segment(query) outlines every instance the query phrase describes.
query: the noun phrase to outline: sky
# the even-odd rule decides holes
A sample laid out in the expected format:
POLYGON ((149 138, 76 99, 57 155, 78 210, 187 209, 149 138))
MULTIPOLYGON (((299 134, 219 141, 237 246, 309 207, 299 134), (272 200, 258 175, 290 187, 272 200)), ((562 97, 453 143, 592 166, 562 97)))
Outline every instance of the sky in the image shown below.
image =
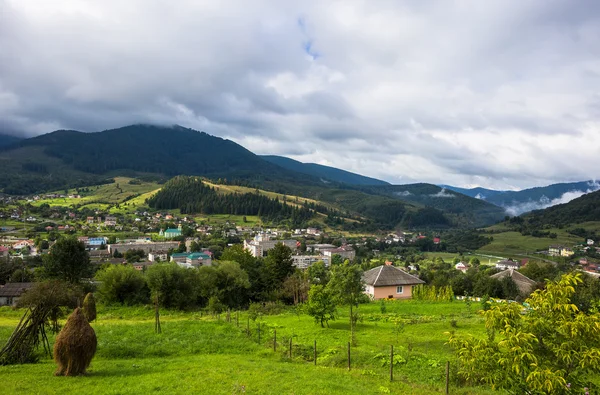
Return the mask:
POLYGON ((500 189, 514 189, 599 178, 600 167, 600 2, 593 0, 417 0, 395 1, 177 0, 100 0, 0 0, 0 133, 32 136, 63 128, 92 132, 138 123, 177 124, 233 140, 256 153, 288 156, 297 160, 333 166, 398 184, 419 182, 500 189))

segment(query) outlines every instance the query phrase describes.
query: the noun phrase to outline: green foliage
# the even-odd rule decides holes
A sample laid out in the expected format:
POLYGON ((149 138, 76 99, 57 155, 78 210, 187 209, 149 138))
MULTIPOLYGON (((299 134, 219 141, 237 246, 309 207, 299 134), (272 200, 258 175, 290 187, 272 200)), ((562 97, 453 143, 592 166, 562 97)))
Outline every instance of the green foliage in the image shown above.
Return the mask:
POLYGON ((273 290, 279 289, 282 287, 283 283, 287 277, 294 273, 294 269, 291 249, 282 243, 277 243, 273 249, 269 250, 264 262, 264 266, 265 274, 269 288, 273 290))
POLYGON ((90 262, 88 254, 83 243, 78 241, 76 237, 72 236, 60 238, 52 247, 49 254, 43 256, 43 265, 41 269, 41 277, 50 279, 52 278, 64 280, 73 283, 78 283, 82 278, 91 276, 93 272, 93 268, 90 262))
POLYGON ((512 393, 527 394, 564 393, 582 391, 584 387, 589 387, 589 374, 600 372, 600 313, 587 314, 581 311, 571 302, 576 286, 582 282, 581 274, 566 274, 558 281, 548 283, 545 290, 536 290, 526 302, 530 306, 524 315, 521 306, 516 303, 496 305, 484 313, 487 328, 491 333, 485 340, 451 334, 449 342, 456 350, 460 363, 459 374, 471 383, 488 383, 494 388, 507 390, 512 393))
POLYGON ((325 286, 316 284, 318 285, 312 285, 309 291, 308 300, 306 307, 306 313, 314 318, 316 322, 320 323, 321 327, 325 326, 326 323, 329 327, 329 320, 335 320, 336 312, 336 307, 334 299, 329 291, 325 286))
POLYGON ((289 221, 292 226, 300 226, 312 218, 313 213, 307 206, 299 207, 281 203, 276 199, 272 199, 263 195, 254 193, 234 194, 220 194, 212 188, 204 184, 199 178, 179 176, 167 182, 162 189, 147 201, 150 206, 157 209, 179 209, 181 213, 223 214, 244 215, 258 215, 265 221, 279 222, 284 220, 289 221))
POLYGON ((146 283, 143 273, 128 265, 110 265, 96 273, 96 278, 99 282, 97 293, 101 302, 108 304, 117 304, 129 306, 141 303, 149 303, 149 289, 146 283))
POLYGON ((197 305, 197 300, 199 292, 198 285, 198 271, 181 267, 175 263, 163 263, 150 266, 146 273, 147 282, 153 297, 158 297, 160 304, 167 308, 187 309, 197 305))
POLYGON ((451 286, 447 286, 437 287, 433 285, 427 285, 421 284, 412 287, 412 297, 416 300, 431 301, 450 302, 454 300, 454 294, 451 286))

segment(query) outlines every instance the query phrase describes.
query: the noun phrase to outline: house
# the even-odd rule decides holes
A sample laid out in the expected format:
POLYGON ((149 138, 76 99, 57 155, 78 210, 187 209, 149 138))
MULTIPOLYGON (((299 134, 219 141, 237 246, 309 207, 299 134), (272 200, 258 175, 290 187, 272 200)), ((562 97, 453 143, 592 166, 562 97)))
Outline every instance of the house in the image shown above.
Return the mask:
POLYGON ((170 228, 165 230, 160 229, 159 236, 166 238, 164 239, 170 239, 181 236, 182 234, 182 229, 180 224, 179 227, 175 229, 170 228))
POLYGON ((15 306, 18 300, 22 295, 23 293, 32 288, 35 283, 8 283, 1 287, 0 288, 0 306, 15 306))
POLYGON ((329 264, 329 258, 324 256, 318 255, 292 255, 293 265, 300 269, 305 269, 311 266, 315 263, 319 261, 323 261, 327 267, 329 264))
POLYGON ((154 252, 149 252, 148 257, 149 261, 153 262, 158 261, 166 262, 168 258, 168 253, 165 251, 158 251, 154 252))
POLYGON ((334 255, 340 255, 343 260, 347 259, 351 261, 354 259, 356 254, 353 248, 347 245, 345 245, 338 248, 322 250, 322 254, 326 257, 327 257, 331 260, 332 259, 334 255))
POLYGON ((586 242, 588 246, 590 246, 594 245, 594 240, 592 239, 586 239, 588 240, 586 242))
POLYGON ((492 278, 500 280, 507 277, 511 278, 517 286, 522 297, 526 297, 530 295, 536 288, 536 282, 517 271, 509 268, 501 272, 495 274, 490 277, 492 278))
POLYGON ((244 248, 248 251, 255 257, 261 257, 266 256, 268 251, 274 248, 276 244, 281 243, 288 247, 294 251, 298 246, 298 242, 295 240, 272 240, 266 235, 259 234, 252 240, 244 240, 244 248))
POLYGON ((438 236, 437 236, 433 238, 433 242, 436 246, 437 245, 441 243, 441 238, 438 236))
POLYGON ((197 253, 192 253, 187 256, 185 263, 193 267, 207 266, 211 266, 212 262, 211 256, 207 254, 203 253, 195 252, 197 253))
POLYGON ((573 249, 568 247, 564 247, 561 251, 560 255, 564 257, 569 257, 575 254, 575 253, 573 249))
POLYGON ((455 266, 455 269, 460 271, 464 273, 468 270, 468 265, 466 263, 462 262, 458 262, 455 266))
POLYGON ((394 298, 399 299, 412 298, 412 287, 421 284, 426 283, 417 277, 407 273, 402 270, 391 265, 383 265, 364 272, 363 279, 366 285, 365 293, 373 299, 394 298))
POLYGON ((553 256, 559 256, 561 255, 561 251, 563 247, 564 246, 554 245, 550 245, 548 251, 548 255, 553 256))
POLYGON ((116 226, 117 222, 117 218, 113 216, 107 216, 105 219, 104 225, 107 226, 116 226))
POLYGON ((86 219, 86 222, 89 224, 93 224, 95 221, 94 217, 90 216, 89 215, 86 219))
POLYGON ((143 262, 136 262, 131 265, 137 270, 142 271, 146 269, 148 267, 154 264, 154 262, 145 261, 143 262))
POLYGON ((3 257, 8 256, 9 252, 9 248, 0 245, 0 257, 3 257))
POLYGON ((13 249, 17 249, 19 250, 25 248, 33 248, 35 245, 34 241, 30 240, 25 240, 17 242, 13 245, 13 249))
POLYGON ((508 269, 519 269, 521 266, 520 262, 514 261, 510 259, 507 260, 497 261, 495 268, 503 270, 508 269))

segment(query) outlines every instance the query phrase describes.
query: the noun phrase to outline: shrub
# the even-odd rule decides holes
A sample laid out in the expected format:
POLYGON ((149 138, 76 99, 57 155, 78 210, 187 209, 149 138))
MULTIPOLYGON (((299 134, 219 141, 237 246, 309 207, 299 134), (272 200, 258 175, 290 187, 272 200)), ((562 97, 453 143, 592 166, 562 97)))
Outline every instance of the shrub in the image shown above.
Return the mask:
POLYGON ((96 319, 96 304, 95 299, 92 293, 88 293, 85 297, 82 308, 85 316, 89 323, 96 319))

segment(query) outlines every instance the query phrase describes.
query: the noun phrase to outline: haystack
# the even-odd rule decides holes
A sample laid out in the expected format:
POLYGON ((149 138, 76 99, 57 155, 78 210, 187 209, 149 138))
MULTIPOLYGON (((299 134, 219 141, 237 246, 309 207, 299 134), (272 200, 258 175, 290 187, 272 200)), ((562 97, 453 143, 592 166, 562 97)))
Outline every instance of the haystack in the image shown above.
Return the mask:
POLYGON ((91 322, 95 320, 97 315, 96 310, 96 304, 95 299, 92 293, 88 293, 85 297, 82 308, 83 308, 83 312, 88 322, 91 322))
POLYGON ((85 373, 96 351, 97 341, 95 333, 80 308, 76 308, 73 313, 69 316, 65 325, 57 337, 54 346, 54 359, 58 366, 55 375, 76 376, 85 373))

